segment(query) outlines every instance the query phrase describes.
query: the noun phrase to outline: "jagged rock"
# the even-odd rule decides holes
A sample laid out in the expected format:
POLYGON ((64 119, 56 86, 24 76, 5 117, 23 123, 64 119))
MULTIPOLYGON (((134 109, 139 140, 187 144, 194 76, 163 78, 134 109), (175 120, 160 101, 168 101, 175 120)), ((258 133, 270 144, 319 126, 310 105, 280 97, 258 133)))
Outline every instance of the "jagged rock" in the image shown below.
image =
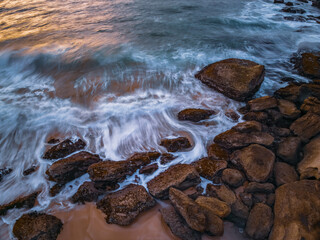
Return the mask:
POLYGON ((178 113, 178 119, 181 121, 186 120, 194 122, 198 122, 202 120, 208 119, 211 115, 216 114, 215 111, 211 110, 203 109, 196 109, 190 108, 192 109, 187 109, 183 110, 178 113))
POLYGON ((262 124, 260 122, 254 121, 247 121, 240 123, 233 127, 232 128, 233 130, 244 133, 259 132, 263 131, 262 130, 262 124))
POLYGON ((97 203, 97 208, 106 214, 106 222, 110 224, 116 224, 122 226, 126 226, 132 223, 138 216, 142 212, 147 210, 151 208, 156 204, 155 200, 151 197, 143 186, 131 184, 123 189, 116 192, 110 193, 107 195, 97 203))
POLYGON ((206 190, 207 195, 213 197, 215 197, 226 203, 230 206, 234 203, 235 203, 237 199, 235 193, 225 185, 216 185, 208 184, 206 190))
POLYGON ((33 166, 29 168, 24 171, 23 174, 25 176, 27 176, 35 172, 39 169, 39 166, 33 166))
POLYGON ((244 120, 249 121, 256 121, 264 123, 268 120, 268 114, 265 112, 250 112, 246 113, 243 117, 244 120))
POLYGON ((287 100, 279 99, 278 102, 278 107, 281 113, 285 117, 290 119, 294 119, 298 118, 301 112, 297 109, 296 105, 292 102, 287 100))
POLYGON ((37 197, 40 192, 35 192, 33 193, 23 197, 20 197, 9 203, 8 204, 0 205, 0 216, 6 215, 8 210, 15 208, 32 208, 34 205, 37 197))
POLYGON ((289 85, 283 88, 278 89, 274 94, 276 97, 288 100, 294 102, 299 102, 300 100, 300 94, 301 86, 299 86, 295 84, 289 84, 289 85))
POLYGON ((201 235, 197 232, 192 229, 186 224, 184 220, 174 209, 175 208, 169 207, 171 208, 164 208, 160 209, 161 214, 163 219, 170 229, 173 234, 183 240, 191 240, 189 239, 196 240, 201 240, 201 235))
POLYGON ((231 209, 229 205, 226 203, 216 198, 212 197, 199 196, 195 201, 196 203, 207 211, 211 212, 212 214, 216 215, 221 218, 225 218, 226 217, 231 213, 231 209))
POLYGON ((215 176, 217 174, 227 167, 227 161, 221 160, 216 160, 209 158, 203 158, 192 164, 195 166, 195 167, 200 176, 201 176, 207 179, 212 180, 215 176))
POLYGON ((273 193, 275 190, 275 186, 273 184, 269 183, 263 183, 251 182, 245 187, 245 191, 248 193, 273 193))
POLYGON ((239 120, 238 119, 240 118, 240 115, 238 113, 231 109, 227 109, 225 112, 225 116, 235 122, 239 120))
POLYGON ((320 116, 316 114, 309 112, 303 116, 299 118, 290 126, 290 130, 300 137, 303 141, 307 141, 308 140, 312 137, 317 135, 320 131, 320 116))
POLYGON ((301 105, 300 110, 305 113, 310 112, 320 115, 320 100, 315 97, 308 97, 308 98, 304 100, 303 104, 301 105))
POLYGON ((81 203, 96 201, 101 194, 103 194, 103 191, 96 189, 93 182, 84 182, 79 188, 77 192, 71 197, 71 201, 74 203, 80 202, 81 203))
POLYGON ((250 213, 246 226, 245 230, 249 237, 256 240, 263 240, 267 238, 268 237, 272 227, 273 223, 273 213, 271 208, 267 205, 260 203, 256 203, 258 204, 255 204, 250 213))
POLYGON ((272 172, 275 159, 275 156, 273 152, 269 150, 262 146, 254 144, 248 147, 244 148, 233 153, 230 159, 233 163, 242 167, 247 177, 250 181, 259 182, 266 182, 269 178, 272 172))
POLYGON ((274 209, 274 223, 272 231, 269 237, 270 240, 281 240, 285 239, 296 240, 306 239, 311 240, 315 240, 320 239, 319 225, 320 219, 320 182, 317 180, 304 180, 286 184, 285 184, 276 189, 276 193, 274 209))
POLYGON ((139 171, 139 174, 142 174, 149 175, 156 171, 157 169, 158 171, 158 164, 156 163, 142 167, 139 171))
POLYGON ((320 52, 318 53, 303 53, 301 56, 301 60, 299 63, 298 69, 300 73, 300 74, 313 78, 320 78, 320 52))
POLYGON ((168 139, 162 139, 160 145, 166 148, 168 152, 174 152, 186 150, 192 147, 191 146, 191 145, 188 139, 189 138, 183 137, 178 137, 180 138, 168 139))
POLYGON ((268 109, 277 107, 277 100, 273 97, 268 96, 264 96, 264 97, 257 98, 249 101, 248 104, 250 108, 250 111, 260 111, 268 109))
POLYGON ((177 157, 169 153, 165 153, 161 155, 160 159, 160 163, 164 165, 165 164, 170 162, 177 158, 177 157))
POLYGON ((224 169, 222 173, 222 181, 231 187, 232 187, 236 188, 242 185, 245 180, 245 179, 244 175, 238 170, 236 169, 226 168, 228 169, 224 169))
POLYGON ((259 88, 264 79, 264 72, 265 74, 264 66, 251 61, 240 59, 228 59, 221 61, 208 65, 194 76, 203 82, 203 83, 212 88, 231 98, 239 101, 243 101, 247 99, 250 99, 259 88))
POLYGON ((72 141, 68 139, 52 147, 44 154, 43 158, 46 159, 56 159, 63 158, 75 152, 83 149, 86 145, 87 144, 80 139, 75 142, 72 142, 72 141))
POLYGON ((59 234, 62 229, 63 224, 62 224, 61 220, 54 216, 43 213, 33 212, 22 215, 19 219, 18 219, 14 225, 13 230, 13 235, 19 240, 56 240, 59 234))
POLYGON ((281 10, 283 12, 292 13, 297 14, 295 13, 302 14, 306 13, 306 12, 305 10, 301 8, 290 7, 286 7, 281 10))
POLYGON ((276 162, 274 168, 274 174, 275 182, 277 186, 280 186, 284 184, 293 182, 298 180, 298 176, 294 168, 291 166, 285 163, 281 162, 276 162))
POLYGON ((299 153, 301 149, 301 139, 298 137, 289 137, 280 142, 280 143, 277 150, 277 156, 281 158, 284 161, 290 164, 295 165, 299 160, 299 153))
POLYGON ((169 192, 169 188, 172 187, 182 190, 184 190, 192 186, 196 186, 201 182, 199 174, 193 166, 186 164, 179 164, 171 167, 165 171, 161 173, 153 179, 147 183, 148 191, 149 189, 150 194, 157 198, 163 199, 167 199, 169 192))
POLYGON ((229 159, 229 155, 228 151, 227 151, 223 148, 218 145, 219 144, 214 143, 210 145, 209 146, 207 150, 208 154, 208 157, 218 160, 224 160, 228 161, 229 159))
POLYGON ((12 171, 12 169, 8 168, 2 168, 4 169, 0 169, 0 183, 2 181, 3 177, 11 173, 12 171))

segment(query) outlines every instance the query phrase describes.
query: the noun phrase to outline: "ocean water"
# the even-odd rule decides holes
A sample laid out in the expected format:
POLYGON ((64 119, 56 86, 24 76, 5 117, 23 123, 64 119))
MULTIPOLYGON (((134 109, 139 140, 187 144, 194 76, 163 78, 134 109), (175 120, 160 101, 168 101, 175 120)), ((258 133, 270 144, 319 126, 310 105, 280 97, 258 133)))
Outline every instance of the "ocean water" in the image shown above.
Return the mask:
MULTIPOLYGON (((168 137, 187 136, 193 143, 192 151, 175 153, 177 157, 171 164, 163 165, 151 176, 140 176, 140 184, 144 185, 152 178, 172 165, 179 163, 190 163, 206 155, 206 148, 215 136, 236 124, 224 116, 224 111, 228 109, 235 110, 244 104, 227 98, 204 85, 194 78, 194 74, 207 64, 227 58, 244 58, 266 65, 265 80, 256 96, 271 94, 278 88, 286 84, 280 80, 284 77, 292 77, 300 81, 308 80, 295 74, 289 61, 290 57, 300 49, 319 47, 320 25, 312 20, 304 22, 286 21, 282 18, 293 14, 279 12, 284 5, 275 4, 270 0, 197 0, 154 1, 146 0, 24 0, 2 0, 0 4, 0 168, 8 167, 13 169, 12 173, 4 178, 0 185, 0 204, 7 203, 19 196, 28 194, 38 189, 43 190, 38 198, 39 203, 33 210, 49 211, 53 207, 61 210, 75 208, 68 200, 82 183, 90 178, 86 175, 69 183, 61 193, 53 198, 47 193, 53 184, 46 179, 45 171, 52 162, 41 158, 49 145, 45 143, 52 137, 77 139, 82 138, 87 144, 87 150, 99 154, 103 159, 122 160, 137 152, 154 150, 166 152, 159 144, 161 138, 168 137), (180 110, 191 107, 215 109, 218 114, 201 123, 179 122, 176 116, 180 110), (23 176, 23 171, 34 165, 39 166, 39 170, 28 176, 23 176)), ((7 216, 0 218, 0 236, 5 236, 15 221, 26 210, 11 210, 7 216)), ((308 12, 304 15, 319 15, 319 10, 309 4, 299 3, 308 12)), ((122 186, 134 181, 136 174, 124 180, 122 186)))

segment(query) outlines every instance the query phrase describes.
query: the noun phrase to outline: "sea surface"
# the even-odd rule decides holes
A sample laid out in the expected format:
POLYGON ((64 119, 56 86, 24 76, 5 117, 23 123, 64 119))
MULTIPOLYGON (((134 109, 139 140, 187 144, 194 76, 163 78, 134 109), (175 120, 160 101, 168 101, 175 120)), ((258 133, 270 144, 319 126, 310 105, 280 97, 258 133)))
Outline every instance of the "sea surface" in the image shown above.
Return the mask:
MULTIPOLYGON (((82 183, 90 178, 87 174, 69 183, 63 191, 55 197, 49 197, 49 190, 53 183, 48 181, 45 171, 52 162, 42 158, 44 152, 50 145, 46 142, 52 138, 67 139, 83 139, 87 144, 87 150, 99 154, 102 158, 116 161, 125 159, 135 152, 148 151, 166 152, 159 144, 161 138, 169 137, 186 136, 194 143, 191 151, 175 153, 177 158, 168 165, 163 165, 151 176, 141 175, 138 183, 145 186, 148 181, 171 165, 179 163, 190 163, 206 155, 206 148, 215 136, 236 124, 223 114, 228 109, 236 110, 244 104, 232 100, 209 88, 194 78, 194 74, 207 64, 227 58, 243 58, 265 65, 266 71, 265 80, 256 96, 271 94, 278 88, 287 85, 281 79, 285 77, 292 77, 299 81, 308 81, 295 73, 289 60, 295 52, 308 48, 319 47, 320 25, 313 20, 302 22, 284 20, 284 16, 290 16, 294 14, 279 12, 284 5, 273 4, 273 0, 165 0, 159 1, 145 0, 1 0, 0 5, 0 168, 12 168, 13 172, 5 177, 0 184, 0 204, 8 203, 17 197, 41 189, 37 206, 31 210, 46 211, 70 211, 76 207, 68 201, 82 183), (196 124, 178 121, 176 116, 179 111, 189 107, 214 109, 219 113, 205 121, 196 124), (40 166, 36 172, 28 176, 23 176, 23 171, 33 166, 40 166)), ((11 210, 7 216, 0 218, 0 239, 10 239, 13 222, 27 210, 11 210)), ((307 15, 319 16, 319 10, 299 1, 307 15)), ((121 187, 133 182, 136 178, 137 173, 122 182, 121 187)), ((151 239, 141 236, 133 239, 151 239)))

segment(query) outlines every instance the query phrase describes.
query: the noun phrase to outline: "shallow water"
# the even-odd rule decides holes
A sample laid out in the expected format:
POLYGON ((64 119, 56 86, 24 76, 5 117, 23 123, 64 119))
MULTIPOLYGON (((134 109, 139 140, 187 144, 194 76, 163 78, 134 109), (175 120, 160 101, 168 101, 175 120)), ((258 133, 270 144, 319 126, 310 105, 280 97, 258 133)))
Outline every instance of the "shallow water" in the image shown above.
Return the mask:
MULTIPOLYGON (((13 173, 5 177, 0 186, 0 204, 6 203, 21 195, 30 193, 37 189, 42 189, 36 210, 48 210, 52 203, 62 210, 74 208, 67 200, 85 180, 89 179, 88 174, 70 183, 60 194, 53 198, 48 196, 48 190, 53 184, 46 179, 45 172, 50 162, 41 158, 51 137, 68 138, 82 138, 87 142, 88 150, 99 154, 103 159, 121 160, 136 152, 150 150, 165 151, 159 144, 162 137, 187 136, 194 142, 192 151, 176 153, 178 157, 171 164, 192 162, 206 155, 206 147, 218 133, 228 129, 235 124, 224 116, 224 110, 237 108, 242 105, 206 87, 192 76, 206 64, 230 57, 243 58, 255 61, 266 66, 266 78, 257 96, 269 94, 284 84, 279 80, 283 77, 292 77, 307 81, 293 73, 289 58, 300 48, 318 45, 320 33, 319 25, 313 21, 303 22, 284 21, 282 17, 289 14, 279 12, 282 5, 274 4, 270 1, 232 0, 226 1, 210 0, 145 1, 139 0, 79 0, 55 1, 33 0, 22 1, 14 0, 0 1, 0 168, 7 167, 13 168, 13 173), (177 121, 176 114, 186 107, 198 107, 216 109, 219 113, 203 123, 196 124, 177 121), (33 165, 40 165, 39 171, 28 176, 23 176, 23 171, 33 165)), ((5 232, 24 211, 14 210, 0 220, 0 236, 5 232)), ((140 184, 144 185, 158 173, 167 169, 169 165, 160 165, 159 170, 152 176, 140 176, 140 184)), ((309 4, 301 5, 310 14, 318 16, 319 12, 309 4)), ((122 186, 134 181, 136 174, 127 179, 122 186)))

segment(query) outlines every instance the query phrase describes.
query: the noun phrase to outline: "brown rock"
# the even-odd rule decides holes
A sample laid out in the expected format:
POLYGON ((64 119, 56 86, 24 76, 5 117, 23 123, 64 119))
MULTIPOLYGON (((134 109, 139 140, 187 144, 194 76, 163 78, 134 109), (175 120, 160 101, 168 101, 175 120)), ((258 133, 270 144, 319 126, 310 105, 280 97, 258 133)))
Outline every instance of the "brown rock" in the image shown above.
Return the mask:
POLYGON ((300 94, 300 102, 303 102, 306 98, 311 97, 315 97, 320 100, 320 85, 318 83, 314 82, 312 83, 303 84, 301 85, 300 94))
POLYGON ((266 204, 271 207, 273 207, 275 200, 275 195, 276 194, 272 193, 267 195, 267 199, 266 204))
POLYGON ((11 173, 12 171, 12 169, 8 168, 2 168, 4 169, 0 169, 0 183, 2 181, 3 177, 11 173))
POLYGON ((208 157, 218 160, 224 160, 228 161, 229 157, 229 153, 223 148, 218 145, 219 144, 214 143, 210 145, 209 146, 207 150, 208 153, 208 157))
POLYGON ((24 176, 27 176, 35 172, 39 169, 39 166, 31 166, 30 168, 26 169, 23 173, 24 176))
POLYGON ((186 150, 192 147, 189 141, 186 137, 178 137, 180 138, 168 139, 162 139, 160 145, 164 147, 170 152, 174 152, 186 150))
POLYGON ((163 153, 160 158, 160 163, 164 165, 165 164, 170 162, 177 158, 177 157, 169 153, 163 153))
POLYGON ((231 98, 239 101, 243 101, 252 97, 259 88, 264 79, 264 72, 265 74, 264 66, 251 61, 239 59, 228 59, 221 61, 208 65, 194 76, 203 82, 203 83, 212 88, 231 98))
POLYGON ((284 184, 293 182, 298 180, 298 176, 294 168, 291 166, 285 163, 281 162, 276 162, 274 168, 274 173, 275 181, 277 186, 280 186, 284 184))
POLYGON ((259 132, 263 131, 262 130, 262 124, 260 122, 254 121, 247 121, 238 124, 232 128, 233 130, 244 133, 259 132))
POLYGON ((274 95, 279 98, 285 99, 293 102, 297 102, 299 101, 301 86, 300 86, 293 84, 289 84, 289 85, 283 88, 278 89, 275 93, 274 95))
POLYGON ((228 169, 224 169, 222 173, 222 181, 231 187, 232 187, 236 188, 242 185, 245 180, 245 179, 244 175, 238 170, 236 169, 226 168, 228 169))
POLYGON ((245 230, 249 237, 256 240, 262 240, 267 238, 268 237, 272 227, 273 223, 273 216, 272 209, 267 205, 260 203, 256 203, 258 204, 255 204, 250 213, 246 226, 245 230))
POLYGON ((212 214, 217 216, 221 218, 225 218, 226 217, 231 213, 231 209, 229 205, 226 203, 216 198, 212 197, 199 196, 196 200, 195 202, 204 209, 212 214))
POLYGON ((151 208, 156 204, 155 200, 151 197, 143 186, 131 184, 123 189, 116 192, 110 193, 97 203, 97 208, 106 214, 106 222, 110 224, 116 224, 122 226, 126 226, 132 223, 138 216, 142 212, 147 210, 151 208))
POLYGON ((206 190, 207 195, 210 196, 215 197, 226 203, 230 206, 234 203, 235 203, 237 199, 235 193, 225 185, 216 185, 208 184, 206 190))
POLYGON ((212 180, 216 174, 217 174, 227 167, 227 162, 223 160, 216 160, 208 158, 202 158, 194 163, 194 165, 199 175, 207 179, 212 180))
POLYGON ((240 198, 245 205, 249 208, 251 208, 253 203, 252 194, 244 192, 241 192, 239 195, 240 198))
POLYGON ((182 190, 184 190, 192 186, 196 186, 201 182, 199 174, 193 166, 186 164, 179 164, 171 167, 166 170, 147 183, 148 189, 151 195, 157 198, 163 199, 167 199, 169 192, 169 188, 173 187, 182 190))
POLYGON ((281 128, 273 126, 269 128, 270 133, 274 135, 275 136, 284 137, 288 137, 290 134, 291 133, 289 129, 287 128, 281 128))
POLYGON ((309 112, 309 111, 316 114, 320 115, 320 100, 315 97, 308 97, 308 98, 304 100, 303 104, 301 105, 300 110, 305 113, 309 112))
POLYGON ((275 159, 275 156, 273 152, 269 150, 262 146, 254 144, 248 147, 244 148, 233 153, 231 157, 231 161, 235 164, 240 165, 243 169, 247 177, 250 181, 261 182, 266 182, 269 178, 272 172, 275 159))
POLYGON ((252 194, 253 200, 253 204, 260 203, 264 203, 265 205, 268 199, 268 195, 264 193, 254 193, 256 194, 252 194))
POLYGON ((60 193, 65 186, 65 183, 59 184, 61 183, 57 183, 52 187, 50 188, 49 193, 50 196, 53 197, 60 193))
POLYGON ((101 194, 103 194, 103 191, 96 189, 93 182, 84 182, 79 188, 77 192, 71 197, 71 201, 74 203, 80 202, 81 203, 96 201, 101 194))
POLYGON ((283 115, 285 117, 291 119, 295 119, 299 117, 301 112, 297 108, 295 104, 294 103, 287 100, 279 99, 278 102, 278 107, 280 111, 283 115))
POLYGON ((248 218, 250 210, 241 200, 237 198, 235 202, 231 205, 231 212, 233 216, 234 217, 239 218, 239 221, 236 221, 235 223, 241 226, 242 225, 241 222, 245 223, 248 218))
POLYGON ((239 120, 238 119, 240 118, 240 115, 238 113, 231 109, 227 109, 225 112, 225 116, 235 122, 239 120))
POLYGON ((44 154, 43 158, 46 159, 57 159, 65 157, 73 153, 82 149, 86 146, 86 143, 84 142, 80 139, 78 140, 74 143, 70 140, 68 139, 52 147, 44 154))
POLYGON ((210 235, 218 236, 222 236, 224 233, 224 224, 222 220, 217 216, 208 211, 205 211, 206 219, 206 229, 205 227, 206 232, 210 235))
POLYGON ((142 167, 139 171, 139 174, 142 174, 149 175, 156 171, 157 169, 158 171, 158 164, 156 163, 142 167))
POLYGON ((263 183, 251 182, 245 187, 245 191, 248 193, 273 193, 275 190, 275 186, 273 184, 269 183, 263 183))
POLYGON ((298 137, 289 137, 280 142, 280 143, 277 150, 277 156, 279 157, 286 162, 291 164, 294 165, 299 161, 299 153, 301 149, 301 139, 298 137))
POLYGON ((299 66, 299 70, 300 74, 313 78, 320 78, 320 53, 303 53, 301 57, 301 63, 299 66))
POLYGON ((277 100, 273 97, 268 96, 264 96, 264 97, 257 98, 249 101, 248 104, 250 108, 250 111, 260 111, 268 109, 277 107, 277 100))
POLYGON ((268 120, 268 114, 265 112, 249 112, 247 113, 243 116, 243 118, 244 120, 249 121, 256 121, 264 123, 265 122, 268 120))
POLYGON ((300 137, 303 141, 307 141, 308 140, 312 137, 316 135, 320 132, 320 116, 316 114, 312 113, 309 112, 296 120, 290 127, 290 130, 300 137))
POLYGON ((215 111, 211 110, 203 109, 195 109, 191 108, 193 109, 187 109, 183 110, 178 113, 178 119, 181 121, 186 120, 194 122, 198 122, 202 120, 208 119, 211 115, 216 114, 215 111))

